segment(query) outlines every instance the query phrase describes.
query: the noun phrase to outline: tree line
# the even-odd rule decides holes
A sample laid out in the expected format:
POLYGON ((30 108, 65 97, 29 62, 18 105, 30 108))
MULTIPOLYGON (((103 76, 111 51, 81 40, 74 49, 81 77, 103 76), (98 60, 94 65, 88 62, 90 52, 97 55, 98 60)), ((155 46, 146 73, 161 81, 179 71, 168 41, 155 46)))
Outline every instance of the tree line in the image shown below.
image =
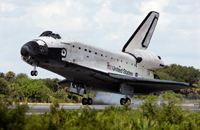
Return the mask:
MULTIPOLYGON (((60 80, 56 78, 52 79, 48 78, 44 79, 33 79, 29 78, 27 74, 21 73, 16 75, 14 72, 10 71, 5 74, 4 73, 0 73, 0 97, 8 100, 13 98, 17 102, 34 102, 51 103, 53 99, 57 99, 61 102, 71 103, 77 103, 81 102, 82 97, 68 93, 65 93, 69 90, 67 88, 63 88, 59 86, 58 86, 57 82, 60 80)), ((91 92, 90 96, 93 97, 95 92, 91 92)))
POLYGON ((157 75, 163 80, 167 80, 183 82, 189 83, 190 84, 197 88, 186 89, 183 89, 179 91, 174 91, 177 93, 179 93, 183 95, 188 98, 192 98, 195 99, 200 98, 200 70, 193 67, 188 67, 175 64, 170 64, 172 65, 166 65, 164 68, 157 71, 154 73, 157 75))

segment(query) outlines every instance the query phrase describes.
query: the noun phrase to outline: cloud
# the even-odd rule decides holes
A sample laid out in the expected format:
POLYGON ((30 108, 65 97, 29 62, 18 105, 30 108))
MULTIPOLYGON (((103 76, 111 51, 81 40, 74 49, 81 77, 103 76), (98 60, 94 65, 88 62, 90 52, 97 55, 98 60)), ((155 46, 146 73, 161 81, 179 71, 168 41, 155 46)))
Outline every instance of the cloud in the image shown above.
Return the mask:
POLYGON ((140 7, 138 7, 141 12, 145 14, 149 12, 150 11, 155 11, 162 12, 164 7, 168 6, 169 2, 168 0, 152 0, 150 1, 146 2, 148 1, 141 2, 141 3, 140 7))
POLYGON ((133 24, 135 23, 132 21, 137 21, 137 16, 135 14, 125 13, 120 13, 114 12, 111 10, 112 6, 110 1, 109 0, 105 0, 105 1, 102 5, 101 9, 97 12, 96 13, 94 17, 94 21, 98 23, 97 29, 101 29, 106 27, 105 26, 118 24, 118 26, 115 26, 115 28, 119 26, 123 26, 130 25, 130 23, 133 24))
POLYGON ((117 39, 121 37, 120 34, 112 33, 110 33, 106 35, 106 39, 111 40, 111 41, 115 39, 117 39))
POLYGON ((73 1, 67 0, 66 1, 47 3, 39 3, 29 9, 28 8, 29 14, 27 15, 30 15, 32 20, 33 20, 38 27, 45 29, 49 28, 55 30, 67 30, 65 29, 72 30, 81 30, 86 29, 89 25, 90 24, 87 18, 83 15, 85 11, 88 11, 88 9, 83 6, 79 3, 73 1))
POLYGON ((12 4, 6 3, 0 3, 0 11, 5 12, 10 12, 14 10, 15 8, 16 7, 12 4))

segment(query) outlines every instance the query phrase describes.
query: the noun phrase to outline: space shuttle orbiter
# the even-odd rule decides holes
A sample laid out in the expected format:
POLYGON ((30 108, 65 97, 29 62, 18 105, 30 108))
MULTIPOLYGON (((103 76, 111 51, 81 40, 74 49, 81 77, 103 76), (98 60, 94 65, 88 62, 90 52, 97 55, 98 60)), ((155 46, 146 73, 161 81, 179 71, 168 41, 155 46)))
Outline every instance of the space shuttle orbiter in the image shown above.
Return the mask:
POLYGON ((58 74, 66 78, 66 79, 57 83, 62 86, 66 86, 70 87, 70 92, 81 96, 85 93, 87 94, 87 98, 82 98, 82 104, 85 105, 86 104, 91 105, 93 102, 89 95, 90 90, 102 91, 107 92, 116 93, 125 95, 125 98, 121 98, 120 103, 123 104, 131 100, 126 96, 141 95, 162 91, 186 89, 192 87, 187 83, 179 82, 155 79, 154 71, 155 71, 164 67, 164 63, 161 58, 154 53, 146 50, 148 47, 159 17, 159 13, 152 11, 146 17, 123 47, 122 51, 114 52, 102 49, 79 42, 74 42, 65 40, 58 34, 56 34, 51 31, 46 31, 42 33, 39 37, 28 42, 22 46, 21 51, 22 59, 27 63, 34 66, 34 70, 30 72, 32 76, 37 76, 38 72, 36 71, 36 67, 40 67, 58 74))

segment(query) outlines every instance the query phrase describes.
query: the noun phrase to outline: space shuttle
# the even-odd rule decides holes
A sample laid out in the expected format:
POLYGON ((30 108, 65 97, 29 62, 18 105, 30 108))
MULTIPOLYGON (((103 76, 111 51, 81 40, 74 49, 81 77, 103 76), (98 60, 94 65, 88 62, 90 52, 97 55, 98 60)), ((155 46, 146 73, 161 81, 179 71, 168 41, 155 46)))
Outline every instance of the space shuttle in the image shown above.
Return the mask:
POLYGON ((160 80, 158 76, 154 74, 154 71, 164 68, 164 63, 161 57, 152 52, 146 50, 148 47, 159 17, 159 13, 151 10, 136 30, 124 45, 121 51, 117 51, 115 52, 98 48, 81 42, 65 40, 60 35, 50 31, 43 32, 39 37, 32 40, 23 45, 21 49, 21 55, 23 60, 34 68, 31 72, 32 77, 38 75, 36 68, 39 67, 48 70, 66 78, 58 83, 59 85, 65 87, 70 87, 69 92, 82 96, 87 93, 87 98, 82 98, 82 105, 93 105, 93 100, 88 96, 91 90, 114 93, 121 94, 125 96, 119 100, 120 104, 130 103, 130 97, 134 95, 146 95, 152 93, 157 93, 163 91, 186 89, 192 87, 188 83, 164 80, 160 80))

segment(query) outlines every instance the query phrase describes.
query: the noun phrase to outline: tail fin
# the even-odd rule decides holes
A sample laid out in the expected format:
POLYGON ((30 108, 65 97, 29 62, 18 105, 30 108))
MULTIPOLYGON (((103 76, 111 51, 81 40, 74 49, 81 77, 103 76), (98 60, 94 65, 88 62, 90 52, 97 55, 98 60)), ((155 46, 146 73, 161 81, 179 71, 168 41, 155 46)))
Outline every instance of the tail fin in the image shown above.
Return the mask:
POLYGON ((159 17, 159 13, 154 11, 151 11, 142 22, 130 38, 124 46, 122 50, 122 52, 131 52, 136 49, 143 49, 143 50, 147 49, 152 36, 157 23, 159 17))

